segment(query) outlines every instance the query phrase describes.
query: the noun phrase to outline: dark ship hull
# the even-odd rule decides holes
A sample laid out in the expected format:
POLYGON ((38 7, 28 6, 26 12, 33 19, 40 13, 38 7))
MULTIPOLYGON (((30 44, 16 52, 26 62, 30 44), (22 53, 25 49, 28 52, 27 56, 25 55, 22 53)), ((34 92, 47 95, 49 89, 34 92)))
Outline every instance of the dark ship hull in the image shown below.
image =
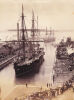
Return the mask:
POLYGON ((38 73, 41 65, 43 63, 44 59, 43 56, 45 55, 41 55, 37 60, 36 58, 33 62, 25 64, 24 64, 20 66, 15 63, 14 62, 14 67, 16 75, 16 77, 21 77, 19 76, 27 75, 33 73, 38 73))
MULTIPOLYGON (((44 48, 41 48, 39 42, 41 41, 38 41, 37 32, 38 34, 38 26, 36 30, 35 28, 35 21, 36 23, 34 16, 35 18, 34 13, 33 11, 32 14, 32 28, 28 30, 26 27, 24 16, 23 9, 24 11, 23 6, 22 4, 22 17, 21 15, 22 19, 21 24, 21 30, 19 27, 19 23, 17 23, 17 31, 18 35, 17 33, 18 39, 19 48, 22 44, 22 47, 20 51, 19 50, 18 54, 16 58, 16 62, 15 60, 14 65, 15 73, 17 77, 27 75, 29 75, 30 72, 30 76, 33 72, 34 73, 40 72, 39 71, 40 66, 44 60, 43 58, 44 54, 44 48), (28 31, 32 32, 31 33, 30 38, 31 36, 31 39, 29 38, 28 31)), ((38 23, 38 19, 37 17, 37 21, 38 23)))

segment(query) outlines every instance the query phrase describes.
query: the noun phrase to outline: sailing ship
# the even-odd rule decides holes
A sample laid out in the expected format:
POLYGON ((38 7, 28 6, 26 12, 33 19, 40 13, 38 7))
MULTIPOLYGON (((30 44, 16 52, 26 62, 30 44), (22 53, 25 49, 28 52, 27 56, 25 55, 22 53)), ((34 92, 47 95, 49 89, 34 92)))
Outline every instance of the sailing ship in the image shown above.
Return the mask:
POLYGON ((38 33, 38 29, 35 28, 35 19, 34 12, 32 12, 32 27, 31 29, 27 29, 26 26, 24 16, 24 14, 23 9, 24 11, 23 6, 22 4, 22 9, 21 24, 21 29, 19 29, 19 23, 17 23, 18 40, 19 46, 20 47, 21 45, 21 48, 18 53, 18 55, 14 62, 14 66, 15 72, 17 77, 28 74, 29 73, 34 72, 38 72, 40 67, 44 60, 44 56, 45 52, 44 53, 44 48, 41 48, 39 43, 41 42, 37 40, 39 39, 36 39, 36 33, 38 33), (31 34, 31 37, 29 38, 28 34, 28 30, 31 34))
POLYGON ((52 31, 50 27, 50 32, 48 35, 48 31, 46 26, 46 38, 45 36, 44 41, 45 43, 54 42, 55 41, 54 32, 54 31, 53 29, 52 31))

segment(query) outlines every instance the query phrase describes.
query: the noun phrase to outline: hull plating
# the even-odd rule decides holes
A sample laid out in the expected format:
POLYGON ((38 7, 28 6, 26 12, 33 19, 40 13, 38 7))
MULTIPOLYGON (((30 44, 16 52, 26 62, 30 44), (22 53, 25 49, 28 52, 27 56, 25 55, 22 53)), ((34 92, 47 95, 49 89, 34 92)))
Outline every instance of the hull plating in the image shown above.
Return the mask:
POLYGON ((14 62, 14 66, 15 72, 17 77, 24 75, 30 74, 33 73, 38 73, 41 65, 42 64, 44 60, 43 55, 41 55, 40 58, 29 64, 26 64, 22 66, 17 66, 14 62))

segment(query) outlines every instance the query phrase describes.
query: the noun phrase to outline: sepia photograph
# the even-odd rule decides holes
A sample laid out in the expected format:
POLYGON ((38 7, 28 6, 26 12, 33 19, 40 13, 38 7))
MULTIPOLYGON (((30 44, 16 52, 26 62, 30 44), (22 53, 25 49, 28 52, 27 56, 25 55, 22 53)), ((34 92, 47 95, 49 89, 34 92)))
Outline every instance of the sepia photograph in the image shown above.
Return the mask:
POLYGON ((0 0, 0 100, 74 100, 74 0, 0 0))

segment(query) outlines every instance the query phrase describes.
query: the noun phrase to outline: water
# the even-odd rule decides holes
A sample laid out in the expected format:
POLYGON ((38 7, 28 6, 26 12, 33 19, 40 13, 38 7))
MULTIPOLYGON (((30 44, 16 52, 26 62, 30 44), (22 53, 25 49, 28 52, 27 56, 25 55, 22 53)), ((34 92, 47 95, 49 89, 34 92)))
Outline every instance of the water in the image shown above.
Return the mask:
MULTIPOLYGON (((53 83, 53 68, 56 58, 55 52, 56 50, 55 46, 51 45, 53 44, 48 43, 47 44, 43 44, 45 50, 45 54, 44 59, 45 59, 42 65, 41 65, 39 73, 35 74, 36 75, 21 78, 17 78, 15 77, 15 73, 13 64, 11 64, 5 68, 1 71, 0 72, 0 84, 2 91, 2 95, 4 98, 7 94, 8 96, 8 94, 13 88, 14 87, 17 85, 19 85, 27 83, 29 84, 30 83, 41 83, 45 84, 49 83, 53 83)), ((58 40, 56 42, 60 40, 61 40, 61 39, 63 36, 63 34, 61 38, 60 37, 61 35, 58 35, 58 38, 57 36, 57 35, 55 35, 57 38, 56 40, 58 40)))
POLYGON ((17 85, 28 83, 28 84, 31 83, 42 83, 46 84, 48 82, 49 83, 53 81, 51 81, 52 79, 52 72, 55 59, 55 50, 54 46, 53 46, 49 43, 45 45, 44 43, 45 53, 44 59, 45 59, 42 65, 41 65, 39 73, 34 74, 36 75, 20 78, 16 78, 13 64, 11 64, 2 70, 0 72, 0 83, 2 90, 2 96, 6 96, 9 92, 10 90, 11 92, 11 88, 12 90, 14 86, 17 85))

